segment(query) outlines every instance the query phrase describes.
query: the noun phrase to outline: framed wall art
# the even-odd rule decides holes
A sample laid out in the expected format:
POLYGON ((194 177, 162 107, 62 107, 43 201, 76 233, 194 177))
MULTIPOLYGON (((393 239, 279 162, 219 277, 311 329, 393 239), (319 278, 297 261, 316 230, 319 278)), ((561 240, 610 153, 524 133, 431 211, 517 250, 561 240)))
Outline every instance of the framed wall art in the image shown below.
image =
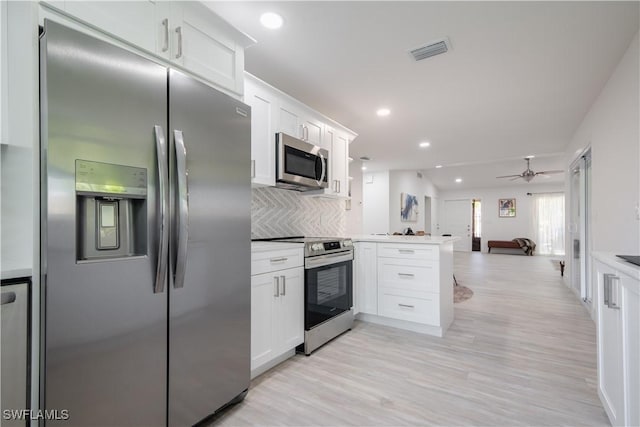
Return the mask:
POLYGON ((418 201, 416 196, 406 193, 401 193, 401 222, 417 222, 418 206, 418 201))
POLYGON ((499 217, 503 218, 504 217, 516 217, 516 198, 510 198, 508 199, 499 199, 499 217))

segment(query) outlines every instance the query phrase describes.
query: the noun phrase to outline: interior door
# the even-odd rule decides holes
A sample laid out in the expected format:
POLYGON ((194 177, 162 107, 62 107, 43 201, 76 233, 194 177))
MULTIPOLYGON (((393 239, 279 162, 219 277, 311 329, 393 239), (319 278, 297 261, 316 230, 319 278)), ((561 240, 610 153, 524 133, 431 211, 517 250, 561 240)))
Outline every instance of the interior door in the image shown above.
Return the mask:
POLYGON ((170 70, 170 138, 171 168, 173 223, 171 234, 171 256, 169 344, 169 425, 192 425, 209 415, 248 389, 250 378, 251 261, 250 246, 250 225, 251 185, 250 181, 251 117, 250 107, 220 92, 175 70, 170 70), (186 160, 186 169, 181 171, 181 159, 186 160))
POLYGON ((166 424, 167 314, 167 292, 155 289, 159 235, 156 208, 159 204, 157 139, 154 132, 155 125, 167 130, 167 71, 164 67, 102 41, 46 20, 41 41, 41 113, 42 175, 41 233, 44 347, 41 409, 68 410, 70 420, 47 421, 46 425, 132 425, 162 425, 166 424), (91 247, 93 260, 80 257, 82 236, 90 238, 103 231, 101 226, 91 226, 92 216, 83 223, 83 201, 102 200, 108 205, 129 200, 117 174, 95 189, 98 195, 82 195, 76 190, 81 178, 91 176, 102 180, 98 169, 141 172, 146 198, 130 202, 137 207, 134 233, 138 256, 123 256, 115 249, 91 247), (90 163, 95 170, 76 170, 79 159, 90 163), (120 192, 115 199, 101 197, 103 192, 120 192))
POLYGON ((444 200, 444 214, 442 221, 441 234, 449 234, 461 238, 454 242, 453 247, 454 251, 460 251, 467 252, 471 251, 471 231, 472 207, 471 200, 467 199, 461 200, 444 200))

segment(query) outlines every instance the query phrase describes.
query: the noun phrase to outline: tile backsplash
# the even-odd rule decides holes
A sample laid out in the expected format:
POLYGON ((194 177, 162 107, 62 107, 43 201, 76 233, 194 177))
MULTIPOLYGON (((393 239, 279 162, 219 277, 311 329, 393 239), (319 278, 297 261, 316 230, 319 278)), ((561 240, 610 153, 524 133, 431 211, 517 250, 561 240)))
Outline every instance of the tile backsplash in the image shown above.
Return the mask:
POLYGON ((310 237, 337 236, 343 236, 345 232, 346 217, 345 212, 345 201, 321 197, 305 196, 298 192, 274 188, 258 188, 252 190, 251 217, 251 228, 252 238, 264 238, 290 236, 298 235, 310 237))

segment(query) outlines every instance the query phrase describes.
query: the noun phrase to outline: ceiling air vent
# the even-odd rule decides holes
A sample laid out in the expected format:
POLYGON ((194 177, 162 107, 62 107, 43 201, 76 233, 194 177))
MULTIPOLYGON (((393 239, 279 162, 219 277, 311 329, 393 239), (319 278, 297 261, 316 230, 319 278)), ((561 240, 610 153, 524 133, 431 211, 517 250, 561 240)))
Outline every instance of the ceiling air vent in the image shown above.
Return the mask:
POLYGON ((446 38, 431 42, 424 46, 411 50, 410 53, 416 61, 418 61, 434 56, 445 53, 451 48, 449 40, 446 38))

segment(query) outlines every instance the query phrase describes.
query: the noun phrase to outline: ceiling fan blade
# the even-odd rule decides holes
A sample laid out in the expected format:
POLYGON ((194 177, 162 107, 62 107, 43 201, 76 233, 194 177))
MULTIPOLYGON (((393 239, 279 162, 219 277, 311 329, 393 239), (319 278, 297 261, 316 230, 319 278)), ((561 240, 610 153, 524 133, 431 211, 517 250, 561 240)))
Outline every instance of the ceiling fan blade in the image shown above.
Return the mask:
POLYGON ((536 172, 536 175, 546 175, 553 174, 562 173, 565 171, 561 170, 550 170, 548 171, 544 171, 536 172))
POLYGON ((521 175, 508 175, 506 176, 499 176, 495 178, 519 178, 523 176, 521 175))
POLYGON ((524 178, 523 177, 518 175, 519 176, 515 176, 515 177, 510 179, 510 181, 514 181, 520 178, 524 178))

